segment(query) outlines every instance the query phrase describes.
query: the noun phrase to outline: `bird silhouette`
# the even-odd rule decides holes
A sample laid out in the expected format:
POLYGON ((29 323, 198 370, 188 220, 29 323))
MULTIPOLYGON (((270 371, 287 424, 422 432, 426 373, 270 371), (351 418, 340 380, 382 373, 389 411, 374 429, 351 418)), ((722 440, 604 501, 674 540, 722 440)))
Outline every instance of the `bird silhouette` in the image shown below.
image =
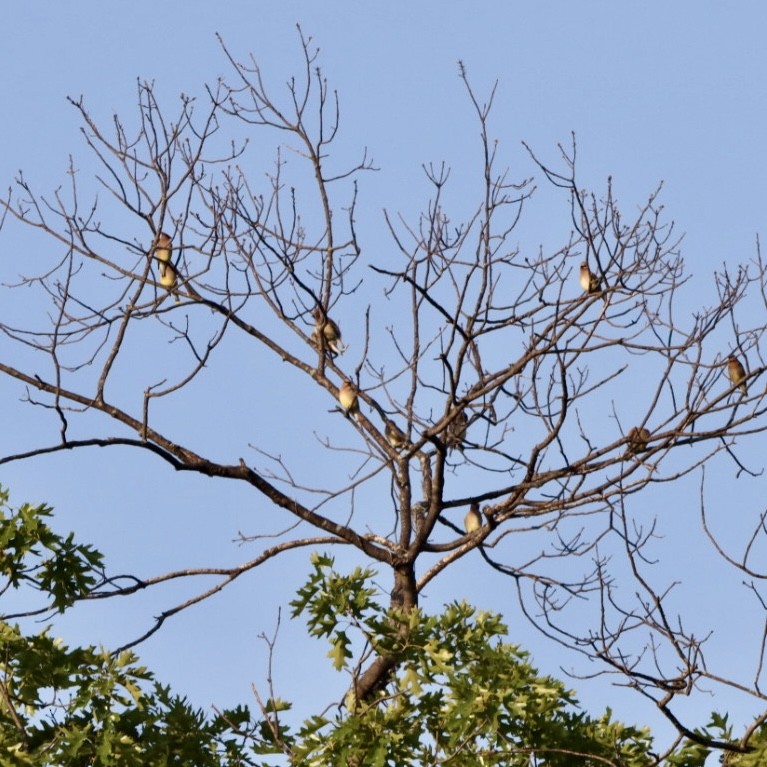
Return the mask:
POLYGON ((464 410, 461 410, 447 426, 444 439, 449 450, 456 448, 463 451, 463 444, 466 434, 468 426, 468 418, 464 410))
POLYGON ((155 258, 161 263, 168 263, 171 261, 172 253, 172 241, 170 236, 166 232, 161 232, 158 236, 154 251, 155 258))
POLYGON ((599 277, 590 270, 586 261, 583 261, 580 266, 579 281, 582 288, 587 294, 597 294, 601 292, 601 283, 599 277))
POLYGON ((356 421, 358 420, 359 406, 356 387, 347 379, 339 389, 338 396, 339 401, 345 413, 350 416, 356 421))
POLYGON ((342 342, 341 332, 339 327, 333 320, 326 316, 318 306, 312 313, 315 322, 312 334, 312 338, 314 345, 318 348, 322 347, 331 357, 335 357, 344 352, 347 348, 342 342))
POLYGON ((464 527, 467 534, 472 533, 477 530, 482 526, 482 519, 478 509, 478 505, 476 503, 472 503, 469 510, 464 519, 464 527))
POLYGON ((159 268, 160 285, 175 296, 175 302, 180 304, 180 299, 176 290, 178 278, 177 271, 171 262, 161 262, 159 268))
POLYGON ((727 373, 729 378, 734 385, 738 385, 740 391, 744 396, 747 395, 747 386, 745 382, 746 372, 743 365, 732 353, 727 359, 727 373))
POLYGON ((632 427, 629 431, 627 436, 628 446, 628 455, 635 455, 646 450, 648 442, 651 438, 651 434, 647 428, 643 427, 632 427))
POLYGON ((407 443, 407 438, 400 428, 392 421, 386 421, 385 430, 385 437, 390 446, 396 450, 401 450, 407 443))

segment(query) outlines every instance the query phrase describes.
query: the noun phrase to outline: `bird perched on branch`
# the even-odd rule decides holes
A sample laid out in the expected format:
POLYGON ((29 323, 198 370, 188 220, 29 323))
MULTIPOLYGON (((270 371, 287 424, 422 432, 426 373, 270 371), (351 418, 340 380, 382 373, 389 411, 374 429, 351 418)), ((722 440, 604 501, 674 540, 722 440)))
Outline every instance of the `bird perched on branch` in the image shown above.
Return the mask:
POLYGON ((463 444, 466 434, 468 426, 468 418, 464 410, 461 410, 453 420, 447 426, 444 439, 449 450, 456 448, 463 451, 463 444))
POLYGON ((648 429, 644 427, 632 427, 629 431, 627 436, 628 446, 628 455, 634 455, 647 449, 647 445, 651 437, 651 435, 648 429))
POLYGON ((469 510, 464 519, 464 527, 467 534, 472 533, 477 530, 482 526, 482 519, 478 509, 478 504, 472 503, 469 510))
POLYGON ((160 232, 157 238, 154 250, 155 258, 161 263, 168 263, 171 261, 172 253, 172 241, 170 236, 164 232, 160 232))
POLYGON ((312 314, 315 321, 314 327, 312 333, 312 338, 314 345, 318 348, 323 348, 331 357, 335 357, 342 353, 346 350, 346 346, 342 343, 340 327, 333 320, 326 316, 320 307, 316 307, 312 314))
POLYGON ((159 263, 159 283, 163 287, 170 293, 174 294, 176 303, 181 302, 176 291, 178 279, 177 271, 172 262, 172 241, 170 236, 164 232, 160 232, 153 249, 154 256, 159 263))
POLYGON ((587 294, 599 294, 601 291, 601 283, 599 277, 590 270, 586 261, 583 261, 580 266, 580 270, 579 281, 582 288, 587 294))
POLYGON ((729 378, 734 385, 738 385, 740 391, 744 396, 747 395, 747 386, 745 382, 746 372, 743 365, 732 353, 727 359, 727 373, 729 378))
POLYGON ((401 450, 407 443, 407 438, 400 428, 392 421, 386 421, 385 430, 385 437, 390 446, 396 450, 401 450))
POLYGON ((180 303, 180 299, 176 290, 178 277, 176 269, 171 262, 161 262, 159 268, 160 285, 168 290, 168 292, 174 294, 176 303, 180 303))
POLYGON ((356 387, 347 379, 339 389, 338 396, 339 401, 345 413, 350 416, 356 421, 358 420, 359 406, 356 387))

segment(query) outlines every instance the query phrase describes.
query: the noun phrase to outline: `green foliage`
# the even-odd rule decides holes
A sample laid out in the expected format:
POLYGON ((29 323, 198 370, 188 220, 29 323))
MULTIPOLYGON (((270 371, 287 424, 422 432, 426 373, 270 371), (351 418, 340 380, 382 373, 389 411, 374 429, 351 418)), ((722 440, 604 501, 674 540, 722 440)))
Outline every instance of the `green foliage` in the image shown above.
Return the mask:
MULTIPOLYGON (((726 767, 763 767, 767 762, 767 725, 763 722, 754 727, 747 740, 747 752, 743 753, 729 751, 722 756, 721 763, 726 767)), ((715 738, 721 741, 730 741, 732 737, 732 728, 729 724, 727 715, 721 715, 714 713, 708 725, 701 734, 715 738)))
MULTIPOLYGON (((171 765, 203 767, 256 764, 245 757, 247 734, 253 727, 248 709, 240 708, 211 717, 157 683, 132 652, 112 654, 94 647, 70 648, 50 635, 50 627, 33 634, 25 634, 20 625, 0 619, 0 762, 5 767, 41 767, 45 765, 95 765, 99 767, 149 767, 171 765)), ((50 507, 24 505, 15 512, 8 508, 8 493, 0 488, 0 541, 2 545, 2 594, 26 586, 46 596, 48 605, 62 612, 102 580, 103 556, 92 547, 75 543, 73 536, 59 537, 45 522, 52 514, 50 507)))
POLYGON ((53 608, 61 612, 90 591, 101 578, 104 557, 90 545, 75 544, 72 534, 64 538, 54 533, 44 520, 52 516, 52 509, 44 504, 34 507, 26 503, 13 514, 8 507, 8 493, 0 487, 0 569, 0 574, 6 578, 10 587, 18 588, 23 584, 47 595, 53 608))
POLYGON ((767 728, 764 724, 757 728, 748 740, 749 752, 744 754, 730 752, 726 755, 722 762, 725 767, 763 767, 767 762, 767 728))
POLYGON ((296 615, 306 612, 312 634, 327 637, 339 667, 353 671, 351 660, 335 654, 336 646, 350 646, 349 631, 354 627, 375 650, 393 655, 398 661, 396 673, 375 700, 361 703, 331 718, 315 717, 304 724, 293 755, 296 764, 318 765, 337 764, 393 765, 397 764, 504 765, 530 766, 532 757, 550 766, 611 764, 640 767, 655 763, 650 753, 652 741, 648 731, 614 722, 609 711, 595 720, 579 710, 574 694, 553 678, 539 675, 524 650, 503 640, 508 631, 498 615, 477 611, 462 602, 448 605, 440 615, 428 616, 421 611, 384 613, 365 584, 372 574, 358 570, 346 577, 332 570, 332 559, 317 556, 313 574, 293 605, 296 615))
MULTIPOLYGON (((333 666, 351 677, 345 705, 311 716, 293 730, 285 720, 292 706, 276 698, 264 702, 259 720, 244 706, 208 714, 160 684, 132 652, 110 653, 94 647, 70 648, 52 636, 50 627, 29 635, 18 625, 0 619, 0 763, 9 767, 52 767, 56 765, 94 765, 98 767, 233 767, 277 765, 393 767, 399 765, 546 767, 645 767, 658 764, 649 731, 614 720, 610 710, 595 718, 581 710, 574 695, 561 681, 539 673, 524 650, 506 640, 507 628, 498 615, 455 602, 436 615, 382 609, 371 570, 356 569, 346 576, 334 570, 332 558, 319 554, 312 556, 312 572, 292 604, 294 618, 305 618, 310 635, 328 641, 333 666), (368 700, 357 700, 353 688, 362 653, 370 652, 395 661, 387 684, 368 700)), ((102 555, 96 550, 55 534, 45 522, 52 514, 50 507, 24 505, 15 513, 8 508, 8 494, 0 488, 0 540, 3 544, 0 595, 25 586, 39 592, 56 612, 66 609, 104 581, 102 555)), ((723 762, 732 767, 753 767, 767 763, 767 730, 759 728, 750 736, 750 753, 729 753, 723 762)), ((702 767, 711 749, 687 740, 662 760, 665 767, 702 767)), ((699 735, 730 742, 733 736, 727 717, 715 714, 699 735)), ((328 702, 317 701, 309 706, 320 710, 328 702)))

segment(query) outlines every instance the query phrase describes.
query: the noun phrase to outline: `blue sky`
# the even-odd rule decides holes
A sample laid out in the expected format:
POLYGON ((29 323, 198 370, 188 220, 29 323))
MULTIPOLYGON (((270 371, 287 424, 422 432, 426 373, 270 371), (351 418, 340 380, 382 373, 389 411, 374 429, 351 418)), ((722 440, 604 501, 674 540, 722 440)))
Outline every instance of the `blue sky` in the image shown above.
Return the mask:
MULTIPOLYGON (((178 92, 204 97, 203 85, 230 71, 214 35, 218 31, 237 59, 253 53, 276 88, 297 70, 301 59, 295 23, 321 47, 321 68, 341 97, 341 151, 354 158, 366 146, 381 171, 361 178, 360 214, 372 234, 365 241, 374 252, 393 246, 385 241, 380 212, 385 208, 414 216, 428 193, 420 165, 445 160, 455 171, 450 202, 460 209, 478 171, 477 126, 457 70, 461 59, 480 98, 499 80, 491 126, 512 177, 525 178, 535 171, 520 142, 524 140, 546 161, 557 161, 557 144, 578 137, 580 183, 600 190, 610 175, 623 208, 633 212, 663 180, 662 203, 684 237, 683 255, 694 278, 682 309, 714 301, 712 269, 754 257, 756 235, 763 234, 767 189, 765 7, 761 2, 418 2, 136 2, 128 4, 85 2, 73 4, 15 3, 5 8, 0 38, 0 78, 4 99, 0 177, 4 189, 19 169, 43 192, 65 183, 69 154, 84 177, 93 172, 74 110, 64 99, 82 95, 96 118, 108 122, 115 112, 129 120, 135 115, 136 80, 154 80, 159 97, 173 107, 178 92)), ((0 480, 16 501, 49 502, 58 509, 60 525, 101 546, 116 572, 214 564, 255 555, 232 544, 239 531, 254 534, 254 516, 272 532, 286 524, 253 493, 225 482, 179 476, 147 455, 94 450, 1 467, 0 480)), ((257 634, 273 632, 278 605, 284 608, 308 569, 300 552, 269 566, 204 608, 184 614, 140 650, 147 663, 201 704, 248 699, 250 682, 263 679, 266 655, 257 634)), ((170 425, 191 440, 211 440, 229 461, 227 438, 243 424, 288 450, 295 442, 296 416, 307 418, 300 408, 329 407, 325 400, 302 399, 288 378, 289 415, 278 402, 270 416, 252 422, 247 401, 202 388, 194 393, 211 403, 211 420, 196 425, 181 408, 167 415, 170 425)), ((180 593, 170 589, 138 601, 88 607, 60 628, 81 641, 121 641, 180 593)), ((284 698, 303 696, 325 649, 307 650, 300 626, 290 625, 284 613, 275 676, 284 698)), ((503 585, 481 575, 474 555, 428 591, 426 606, 465 595, 481 607, 506 608, 503 585)), ((566 201, 543 188, 517 234, 524 248, 561 242, 569 230, 566 201)), ((0 439, 3 455, 29 440, 54 438, 42 415, 17 405, 19 389, 2 380, 7 422, 0 439)), ((593 709, 609 701, 624 720, 658 722, 653 709, 627 693, 584 681, 573 684, 593 709)), ((713 509, 727 505, 728 492, 759 504, 765 480, 733 480, 734 468, 724 465, 706 479, 714 484, 713 509)), ((692 561, 713 555, 699 535, 688 532, 696 511, 663 531, 669 547, 678 541, 692 561)), ((536 635, 521 627, 519 637, 545 671, 555 673, 569 661, 536 635)), ((259 382, 277 375, 277 364, 243 357, 229 349, 240 380, 259 382)), ((3 281, 21 271, 14 250, 26 250, 14 231, 0 235, 3 281)), ((694 482, 662 502, 676 509, 697 492, 694 482)), ((739 604, 717 605, 736 626, 739 604)), ((709 609, 716 579, 701 596, 701 613, 709 609)), ((347 317, 350 341, 360 340, 347 317)), ((668 562, 670 573, 685 560, 668 562)))

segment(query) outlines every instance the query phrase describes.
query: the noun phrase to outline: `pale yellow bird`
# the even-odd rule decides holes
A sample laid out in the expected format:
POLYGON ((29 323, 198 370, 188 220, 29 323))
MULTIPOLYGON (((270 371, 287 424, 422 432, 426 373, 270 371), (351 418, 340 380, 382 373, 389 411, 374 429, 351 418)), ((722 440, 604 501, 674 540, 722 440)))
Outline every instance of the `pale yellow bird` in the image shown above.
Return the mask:
POLYGON ((346 414, 351 416, 356 421, 358 420, 359 406, 356 387, 347 379, 339 389, 338 398, 341 405, 346 414))
POLYGON ((161 262, 159 268, 160 285, 168 290, 168 292, 174 294, 176 303, 180 303, 180 299, 176 291, 177 281, 177 271, 171 262, 161 262))
POLYGON ((586 261, 583 261, 580 266, 580 272, 579 279, 582 289, 589 294, 596 294, 601 292, 601 283, 599 277, 590 270, 586 261))
POLYGON ((727 374, 732 383, 739 386, 739 389, 743 396, 747 395, 747 386, 745 382, 746 376, 746 372, 743 365, 732 353, 727 359, 727 374))
POLYGON ((469 510, 464 519, 464 527, 467 534, 472 533, 477 530, 482 526, 482 519, 478 509, 478 505, 476 503, 472 503, 469 510))
POLYGON ((400 428, 392 421, 386 421, 385 430, 385 437, 390 446, 396 450, 401 450, 407 443, 407 438, 400 428))
POLYGON ((322 344, 325 350, 333 357, 343 353, 346 349, 341 339, 341 332, 339 326, 331 319, 325 316, 321 309, 318 307, 312 312, 315 322, 312 334, 313 343, 318 347, 322 344))
POLYGON ((156 259, 161 263, 168 263, 171 261, 172 253, 172 241, 170 236, 166 232, 161 232, 158 236, 154 251, 156 259))
POLYGON ((646 427, 632 427, 629 431, 627 436, 628 444, 628 452, 630 455, 634 455, 647 449, 647 445, 652 435, 646 427))

